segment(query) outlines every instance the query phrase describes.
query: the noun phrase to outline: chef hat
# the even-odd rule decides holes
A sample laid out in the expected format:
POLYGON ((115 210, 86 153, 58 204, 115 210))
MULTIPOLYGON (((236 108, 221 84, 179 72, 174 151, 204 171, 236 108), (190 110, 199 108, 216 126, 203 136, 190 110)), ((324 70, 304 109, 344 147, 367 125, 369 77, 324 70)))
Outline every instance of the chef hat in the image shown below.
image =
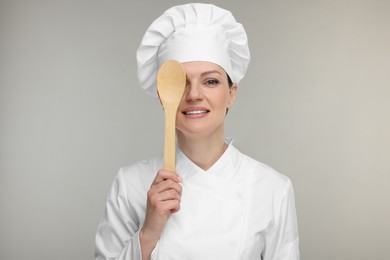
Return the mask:
POLYGON ((157 73, 159 68, 166 60, 173 59, 180 62, 199 61, 206 61, 215 63, 222 67, 226 72, 234 83, 238 83, 244 76, 250 59, 250 55, 246 33, 242 25, 236 21, 231 12, 211 4, 192 3, 183 5, 175 6, 167 10, 152 23, 145 33, 137 52, 138 78, 142 89, 152 96, 157 97, 156 82, 157 73))

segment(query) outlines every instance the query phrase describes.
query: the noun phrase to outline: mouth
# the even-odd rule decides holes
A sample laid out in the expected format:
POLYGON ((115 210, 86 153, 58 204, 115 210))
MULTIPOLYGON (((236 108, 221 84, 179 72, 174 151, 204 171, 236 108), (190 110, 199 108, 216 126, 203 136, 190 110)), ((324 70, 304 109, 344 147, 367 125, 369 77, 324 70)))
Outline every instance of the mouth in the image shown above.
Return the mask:
POLYGON ((204 109, 196 109, 192 110, 187 110, 182 112, 182 114, 187 115, 202 115, 206 114, 210 112, 210 110, 204 109))

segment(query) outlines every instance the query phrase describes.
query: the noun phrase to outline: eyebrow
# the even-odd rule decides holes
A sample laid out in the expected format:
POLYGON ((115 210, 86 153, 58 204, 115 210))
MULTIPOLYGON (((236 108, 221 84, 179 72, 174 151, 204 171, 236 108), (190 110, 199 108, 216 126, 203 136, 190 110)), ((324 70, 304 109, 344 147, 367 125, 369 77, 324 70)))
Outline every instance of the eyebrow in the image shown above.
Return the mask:
POLYGON ((209 74, 216 73, 220 74, 221 75, 222 75, 221 72, 220 72, 216 70, 212 70, 210 71, 206 71, 201 73, 201 76, 205 76, 209 74))

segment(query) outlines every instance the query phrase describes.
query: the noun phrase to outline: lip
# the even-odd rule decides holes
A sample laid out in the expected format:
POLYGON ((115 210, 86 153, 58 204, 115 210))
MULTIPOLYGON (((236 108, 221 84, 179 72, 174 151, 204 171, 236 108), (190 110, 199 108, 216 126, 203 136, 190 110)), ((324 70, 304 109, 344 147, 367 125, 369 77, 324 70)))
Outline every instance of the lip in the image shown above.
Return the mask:
POLYGON ((206 115, 210 112, 210 110, 204 107, 190 107, 181 111, 182 114, 187 117, 196 118, 202 117, 206 115))

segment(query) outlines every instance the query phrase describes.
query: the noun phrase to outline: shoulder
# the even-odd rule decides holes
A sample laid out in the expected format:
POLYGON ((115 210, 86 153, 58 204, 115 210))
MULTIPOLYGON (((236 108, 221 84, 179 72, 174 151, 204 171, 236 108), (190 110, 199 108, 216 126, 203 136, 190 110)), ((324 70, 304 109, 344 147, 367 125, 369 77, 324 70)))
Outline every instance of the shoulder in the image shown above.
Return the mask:
POLYGON ((156 169, 162 168, 161 167, 162 160, 161 156, 157 156, 159 157, 154 157, 146 160, 142 160, 126 166, 120 168, 119 172, 125 176, 127 176, 136 177, 133 175, 137 175, 147 173, 156 169))
POLYGON ((241 153, 240 157, 242 162, 240 168, 239 178, 242 179, 242 187, 244 187, 247 195, 250 202, 256 210, 260 210, 261 214, 265 212, 277 212, 282 206, 290 203, 294 204, 294 191, 292 183, 289 177, 279 172, 279 171, 268 165, 241 153))
POLYGON ((274 168, 249 156, 242 153, 237 150, 240 159, 239 162, 239 178, 243 180, 246 184, 246 186, 256 186, 267 187, 267 189, 280 190, 278 191, 285 190, 289 186, 291 186, 290 178, 280 172, 274 168))
POLYGON ((155 177, 157 171, 161 168, 162 164, 162 157, 160 156, 158 157, 154 157, 147 160, 142 160, 126 166, 120 168, 118 173, 116 177, 116 180, 124 185, 127 189, 131 188, 132 189, 137 189, 139 188, 144 189, 145 187, 149 187, 155 177))

